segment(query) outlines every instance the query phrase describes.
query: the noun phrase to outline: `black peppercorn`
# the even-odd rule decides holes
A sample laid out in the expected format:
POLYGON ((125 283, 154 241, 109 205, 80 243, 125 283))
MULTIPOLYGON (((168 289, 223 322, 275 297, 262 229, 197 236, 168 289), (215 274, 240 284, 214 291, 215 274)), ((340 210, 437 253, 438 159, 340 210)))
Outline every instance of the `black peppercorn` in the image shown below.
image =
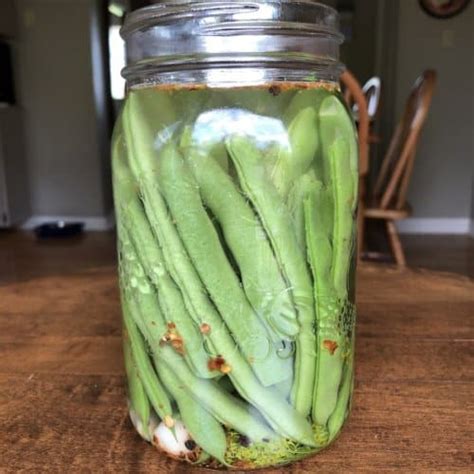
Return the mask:
POLYGON ((191 451, 193 451, 196 447, 197 446, 195 441, 190 439, 189 439, 184 443, 186 448, 191 451))
POLYGON ((239 444, 244 447, 249 447, 251 443, 249 438, 247 436, 241 435, 239 437, 239 444))

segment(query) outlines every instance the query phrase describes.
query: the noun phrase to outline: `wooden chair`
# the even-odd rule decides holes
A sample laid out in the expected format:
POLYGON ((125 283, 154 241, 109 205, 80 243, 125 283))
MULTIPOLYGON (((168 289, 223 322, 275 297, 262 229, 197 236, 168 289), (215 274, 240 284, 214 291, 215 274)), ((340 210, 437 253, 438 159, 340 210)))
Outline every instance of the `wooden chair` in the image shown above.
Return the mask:
MULTIPOLYGON (((369 118, 370 123, 371 122, 375 121, 378 117, 380 109, 381 97, 382 89, 382 85, 381 81, 379 77, 374 76, 367 81, 362 88, 362 91, 366 99, 369 118)), ((348 100, 352 110, 353 115, 357 123, 359 117, 359 107, 357 103, 352 103, 352 97, 350 96, 345 100, 348 100)))
POLYGON ((368 106, 369 122, 369 134, 368 141, 369 145, 375 144, 379 144, 381 140, 380 136, 373 131, 374 125, 380 116, 382 89, 382 83, 380 78, 374 76, 366 82, 366 83, 363 87, 363 91, 365 95, 368 106))
POLYGON ((365 207, 363 212, 365 219, 381 219, 386 221, 386 228, 392 253, 398 265, 402 267, 406 265, 406 260, 396 226, 395 221, 407 218, 411 213, 411 208, 406 201, 406 197, 414 163, 418 141, 429 111, 436 83, 437 73, 432 70, 427 70, 416 81, 406 104, 405 110, 393 136, 376 181, 370 205, 365 207))
POLYGON ((344 96, 346 102, 350 108, 353 104, 357 104, 358 114, 358 119, 357 123, 358 127, 359 159, 359 197, 358 220, 358 233, 357 248, 358 258, 360 259, 362 251, 364 239, 364 207, 366 191, 366 179, 369 168, 369 133, 370 121, 369 117, 366 97, 359 82, 352 73, 347 70, 341 75, 340 80, 345 89, 344 96))
MULTIPOLYGON (((362 92, 365 97, 367 105, 367 110, 369 121, 368 144, 378 144, 382 141, 379 136, 373 133, 372 129, 379 117, 381 107, 382 83, 380 77, 374 76, 367 81, 362 88, 362 92)), ((354 99, 353 95, 350 90, 346 88, 345 93, 345 99, 349 108, 351 109, 353 117, 357 124, 359 123, 359 104, 354 99)))

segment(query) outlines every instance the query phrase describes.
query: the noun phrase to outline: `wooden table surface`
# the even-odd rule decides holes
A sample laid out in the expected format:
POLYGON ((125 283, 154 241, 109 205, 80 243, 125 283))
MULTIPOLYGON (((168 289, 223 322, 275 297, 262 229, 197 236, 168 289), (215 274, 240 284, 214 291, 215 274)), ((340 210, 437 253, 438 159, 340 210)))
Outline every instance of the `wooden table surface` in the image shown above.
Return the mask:
MULTIPOLYGON (((190 472, 188 467, 167 459, 135 434, 127 417, 121 350, 119 304, 114 267, 102 267, 64 274, 53 272, 45 276, 34 275, 15 281, 0 281, 0 472, 134 472, 179 473, 190 472)), ((394 469, 400 472, 455 471, 474 472, 474 283, 461 277, 423 272, 398 271, 383 267, 366 266, 360 269, 358 305, 357 376, 353 413, 344 432, 333 446, 313 458, 284 469, 288 473, 341 472, 374 472, 394 469)))

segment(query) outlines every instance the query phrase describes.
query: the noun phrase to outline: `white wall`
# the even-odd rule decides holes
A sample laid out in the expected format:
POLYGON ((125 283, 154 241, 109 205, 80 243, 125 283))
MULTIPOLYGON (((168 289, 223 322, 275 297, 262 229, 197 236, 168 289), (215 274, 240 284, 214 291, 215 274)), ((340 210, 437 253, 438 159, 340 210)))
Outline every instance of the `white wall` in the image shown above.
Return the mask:
POLYGON ((472 196, 474 165, 474 59, 473 51, 474 41, 474 3, 459 16, 446 20, 437 20, 426 15, 415 0, 401 0, 399 16, 395 101, 395 115, 399 117, 413 81, 426 67, 438 70, 439 80, 430 116, 421 139, 408 199, 414 207, 414 220, 409 220, 401 225, 402 230, 453 233, 468 233, 471 218, 474 214, 472 196))
POLYGON ((49 216, 83 217, 101 219, 109 213, 109 190, 103 174, 105 156, 101 151, 92 77, 91 41, 91 19, 96 5, 95 0, 19 0, 18 5, 20 32, 20 103, 24 107, 27 137, 26 141, 32 200, 33 217, 49 216))

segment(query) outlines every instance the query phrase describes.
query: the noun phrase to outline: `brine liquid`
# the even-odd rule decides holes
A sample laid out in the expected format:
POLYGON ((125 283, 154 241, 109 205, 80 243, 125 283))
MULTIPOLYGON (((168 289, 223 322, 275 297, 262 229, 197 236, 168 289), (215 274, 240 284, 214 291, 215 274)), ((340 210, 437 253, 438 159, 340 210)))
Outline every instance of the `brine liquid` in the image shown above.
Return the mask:
POLYGON ((117 218, 120 281, 124 319, 124 345, 132 422, 143 437, 173 457, 210 467, 243 469, 276 466, 310 455, 335 440, 348 414, 353 384, 353 340, 355 313, 353 299, 355 216, 357 201, 357 147, 353 123, 335 87, 327 84, 276 83, 263 86, 227 89, 177 86, 138 88, 130 91, 115 130, 113 142, 114 193, 117 218))

